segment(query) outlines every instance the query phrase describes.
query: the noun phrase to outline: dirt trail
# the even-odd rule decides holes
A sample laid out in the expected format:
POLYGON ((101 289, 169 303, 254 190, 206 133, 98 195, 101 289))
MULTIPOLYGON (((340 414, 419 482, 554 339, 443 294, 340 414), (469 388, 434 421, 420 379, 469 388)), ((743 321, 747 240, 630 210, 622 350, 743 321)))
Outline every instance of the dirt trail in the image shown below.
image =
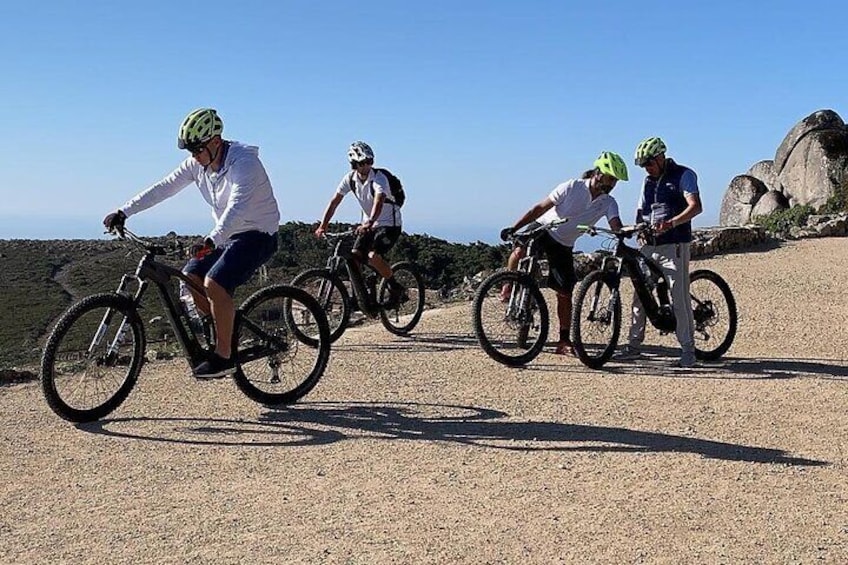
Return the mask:
POLYGON ((55 417, 43 402, 37 382, 0 387, 0 474, 0 563, 848 563, 848 310, 845 287, 848 239, 803 240, 766 253, 733 254, 695 263, 721 272, 735 292, 740 309, 740 332, 725 360, 690 370, 673 369, 673 340, 648 333, 658 355, 641 363, 611 363, 602 371, 589 371, 575 360, 544 353, 525 369, 509 369, 486 358, 470 332, 470 305, 428 312, 412 339, 396 339, 377 326, 355 327, 335 346, 327 374, 301 405, 279 410, 265 409, 244 398, 230 381, 193 382, 183 362, 149 364, 127 402, 102 423, 77 428, 55 417))

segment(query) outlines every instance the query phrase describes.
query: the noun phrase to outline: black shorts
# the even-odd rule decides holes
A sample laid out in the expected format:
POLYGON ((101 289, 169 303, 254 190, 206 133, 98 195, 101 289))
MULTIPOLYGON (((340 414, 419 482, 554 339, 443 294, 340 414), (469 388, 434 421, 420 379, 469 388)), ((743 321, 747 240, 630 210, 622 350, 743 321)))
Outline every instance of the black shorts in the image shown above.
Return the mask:
POLYGON ((574 267, 573 256, 573 248, 565 246, 556 241, 548 232, 544 232, 539 238, 536 243, 545 253, 547 257, 549 266, 548 286, 558 292, 562 292, 567 294, 571 293, 577 281, 574 267))
POLYGON ((402 228, 398 226, 387 226, 374 228, 357 236, 353 246, 353 251, 364 257, 371 251, 381 256, 386 254, 396 243, 401 233, 402 228))

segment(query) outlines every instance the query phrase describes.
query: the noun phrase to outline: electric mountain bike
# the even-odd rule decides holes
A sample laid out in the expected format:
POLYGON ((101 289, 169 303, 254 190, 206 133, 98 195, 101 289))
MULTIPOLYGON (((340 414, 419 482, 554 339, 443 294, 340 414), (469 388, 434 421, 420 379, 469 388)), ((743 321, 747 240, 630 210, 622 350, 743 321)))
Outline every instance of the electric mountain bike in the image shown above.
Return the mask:
POLYGON ((494 273, 484 280, 478 288, 474 298, 472 318, 474 330, 481 347, 492 359, 509 366, 520 366, 532 361, 542 350, 547 340, 549 329, 549 311, 538 282, 541 274, 540 260, 542 251, 536 243, 544 231, 565 223, 568 219, 562 219, 515 234, 510 239, 526 248, 526 255, 520 260, 516 271, 503 270, 494 273), (510 289, 508 301, 501 298, 501 292, 504 287, 510 289))
MULTIPOLYGON (((179 270, 156 260, 157 256, 176 255, 177 250, 146 241, 125 228, 118 236, 143 253, 135 273, 123 275, 115 291, 88 296, 75 303, 60 317, 46 342, 41 361, 41 386, 48 405, 60 417, 73 422, 90 422, 107 416, 126 399, 137 380, 145 360, 146 334, 140 311, 142 298, 151 284, 156 288, 169 322, 190 366, 195 368, 215 349, 215 336, 210 316, 199 331, 178 296, 174 281, 178 279, 202 295, 204 290, 179 270)), ((260 289, 246 299, 236 311, 232 347, 236 362, 233 378, 239 389, 251 399, 265 405, 290 404, 301 398, 315 386, 325 370, 330 354, 329 330, 326 317, 316 301, 303 290, 283 285, 275 285, 260 289), (307 344, 296 337, 306 331, 314 338, 307 344)))
MULTIPOLYGON (((373 268, 366 264, 364 268, 351 252, 356 230, 348 230, 340 233, 325 233, 324 237, 334 248, 333 254, 328 260, 325 268, 310 269, 300 273, 291 281, 292 286, 304 289, 314 296, 325 313, 330 326, 330 339, 332 343, 341 336, 349 324, 353 308, 352 292, 358 307, 363 314, 372 319, 379 317, 384 327, 395 335, 404 336, 413 330, 420 320, 424 310, 425 300, 424 280, 417 267, 409 262, 398 262, 391 266, 395 279, 404 289, 399 296, 392 296, 387 280, 382 278, 373 268), (351 292, 349 292, 344 280, 349 281, 351 292)), ((300 333, 301 338, 309 343, 313 336, 300 333)))
MULTIPOLYGON (((638 234, 651 235, 651 228, 645 224, 626 227, 618 232, 600 227, 580 226, 587 234, 605 233, 611 242, 611 255, 603 259, 601 268, 588 274, 580 283, 575 291, 572 315, 572 338, 575 354, 587 367, 600 369, 612 356, 618 343, 622 321, 620 286, 623 276, 629 278, 651 324, 663 333, 675 332, 676 321, 669 293, 669 283, 658 264, 638 250, 625 244, 624 240, 638 234)), ((690 293, 695 325, 695 357, 700 360, 715 360, 728 351, 735 337, 738 320, 735 300, 729 285, 714 271, 699 269, 690 273, 690 293)))

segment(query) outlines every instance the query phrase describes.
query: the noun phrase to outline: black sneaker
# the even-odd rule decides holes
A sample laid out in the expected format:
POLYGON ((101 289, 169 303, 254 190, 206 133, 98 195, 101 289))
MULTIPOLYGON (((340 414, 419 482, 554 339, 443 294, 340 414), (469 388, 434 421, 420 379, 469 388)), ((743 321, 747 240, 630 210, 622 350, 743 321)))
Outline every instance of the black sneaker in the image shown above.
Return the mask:
POLYGON ((235 372, 235 364, 232 358, 227 359, 223 358, 215 353, 212 353, 208 359, 193 369, 194 376, 198 379, 209 379, 222 378, 235 372))

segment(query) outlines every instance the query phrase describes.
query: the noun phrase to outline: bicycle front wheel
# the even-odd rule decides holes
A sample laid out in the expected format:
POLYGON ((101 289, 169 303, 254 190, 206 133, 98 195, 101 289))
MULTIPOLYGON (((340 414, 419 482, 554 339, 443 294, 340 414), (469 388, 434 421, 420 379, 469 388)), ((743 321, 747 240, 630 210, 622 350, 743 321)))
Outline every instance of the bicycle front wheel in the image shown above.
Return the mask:
POLYGON ((324 373, 330 354, 330 334, 326 316, 315 298, 302 289, 284 285, 276 285, 259 290, 247 299, 239 309, 234 334, 233 350, 236 356, 237 364, 234 380, 241 391, 254 401, 267 405, 276 405, 293 403, 311 391, 324 373))
POLYGON ((73 305, 59 320, 48 338, 42 355, 40 380, 43 393, 50 408, 63 419, 78 423, 91 422, 104 417, 117 408, 127 397, 136 382, 142 366, 146 343, 143 325, 131 301, 111 292, 88 297, 73 305))
POLYGON ((602 367, 612 356, 618 343, 622 316, 619 289, 612 286, 604 272, 595 271, 583 278, 575 293, 572 314, 572 340, 575 353, 582 363, 588 367, 595 369, 602 367))
POLYGON ((549 314, 546 302, 535 280, 528 274, 516 271, 500 271, 485 279, 478 289, 473 302, 473 323, 476 336, 482 348, 492 359, 509 366, 521 366, 533 360, 542 350, 547 339, 549 328, 549 314), (509 290, 509 298, 505 302, 501 298, 501 290, 509 290))
POLYGON ((732 344, 737 330, 738 318, 735 300, 729 286, 717 273, 707 270, 695 270, 690 277, 690 291, 695 327, 695 357, 701 360, 714 360, 726 353, 732 344))
MULTIPOLYGON (((343 333, 348 325, 351 315, 351 302, 349 294, 342 280, 325 269, 310 269, 299 274, 293 279, 291 285, 305 290, 317 300, 325 314, 329 325, 331 342, 335 342, 343 333)), ((317 341, 315 335, 299 334, 300 338, 307 343, 314 345, 317 341)), ((299 331, 301 324, 291 324, 295 331, 299 331)))
POLYGON ((398 299, 392 300, 387 281, 383 278, 378 293, 378 300, 381 305, 380 312, 380 318, 383 325, 388 331, 396 335, 405 336, 415 328, 422 316, 425 304, 425 290, 424 281, 417 268, 411 262, 400 262, 392 266, 394 278, 403 288, 403 292, 398 299))

